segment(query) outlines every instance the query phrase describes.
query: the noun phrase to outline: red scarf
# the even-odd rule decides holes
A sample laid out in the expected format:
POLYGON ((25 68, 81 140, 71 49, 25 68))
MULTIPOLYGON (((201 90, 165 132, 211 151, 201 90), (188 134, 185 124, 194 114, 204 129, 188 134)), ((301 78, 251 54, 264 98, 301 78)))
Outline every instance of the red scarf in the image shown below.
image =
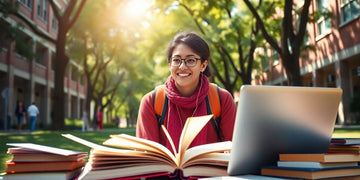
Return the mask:
MULTIPOLYGON (((184 97, 180 95, 175 85, 174 79, 170 76, 165 83, 165 91, 168 98, 168 110, 167 119, 165 119, 165 126, 169 132, 175 145, 177 151, 178 150, 178 146, 182 129, 185 123, 180 122, 188 118, 183 116, 185 115, 181 114, 180 115, 182 119, 180 119, 178 109, 179 109, 181 113, 181 109, 192 109, 193 112, 197 106, 194 116, 199 116, 207 114, 207 108, 205 99, 208 93, 209 85, 209 81, 205 75, 201 75, 200 77, 198 86, 194 92, 190 97, 184 97), (198 97, 197 103, 195 102, 198 97)), ((192 143, 190 147, 198 145, 205 144, 207 135, 207 129, 205 125, 205 128, 201 131, 192 143)), ((170 142, 167 142, 166 147, 171 150, 170 142)))

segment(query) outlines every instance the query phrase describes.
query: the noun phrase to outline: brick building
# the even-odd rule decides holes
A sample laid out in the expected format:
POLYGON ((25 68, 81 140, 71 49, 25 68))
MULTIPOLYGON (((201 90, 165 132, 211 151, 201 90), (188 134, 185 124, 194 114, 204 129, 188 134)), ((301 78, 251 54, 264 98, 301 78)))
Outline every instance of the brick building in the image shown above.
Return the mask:
MULTIPOLYGON (((302 58, 300 61, 301 70, 304 86, 329 87, 338 87, 343 89, 343 95, 339 110, 337 124, 345 124, 350 122, 356 118, 350 112, 350 101, 356 96, 360 96, 360 15, 359 0, 336 0, 332 1, 324 0, 312 0, 310 8, 310 13, 327 8, 334 16, 330 19, 321 18, 315 23, 309 23, 307 27, 308 35, 305 42, 316 47, 316 51, 308 51, 307 58, 302 58)), ((274 58, 270 60, 269 66, 264 68, 265 69, 258 78, 254 78, 252 84, 286 85, 286 78, 285 71, 278 59, 274 58)), ((273 53, 270 57, 277 57, 273 53)))
MULTIPOLYGON (((38 126, 46 126, 51 124, 52 119, 53 103, 54 73, 53 61, 55 54, 55 44, 43 38, 32 31, 29 27, 25 26, 22 32, 27 42, 32 42, 36 45, 32 48, 38 57, 31 61, 27 60, 16 48, 16 43, 6 40, 5 36, 0 33, 0 90, 2 95, 0 99, 0 129, 8 129, 4 126, 10 127, 17 124, 17 122, 14 114, 16 101, 21 100, 27 107, 34 101, 39 108, 40 112, 37 122, 38 126), (8 121, 4 121, 7 117, 8 121)), ((56 38, 57 34, 57 21, 47 0, 13 0, 11 1, 19 3, 19 13, 44 33, 48 36, 56 38)), ((86 95, 85 82, 83 78, 79 76, 80 67, 74 62, 70 60, 64 80, 64 91, 66 100, 65 109, 65 117, 72 118, 80 118, 81 112, 86 95)), ((13 26, 20 21, 18 17, 14 16, 10 16, 5 18, 0 14, 0 20, 13 26)), ((66 6, 67 0, 57 0, 56 3, 59 8, 66 6)))

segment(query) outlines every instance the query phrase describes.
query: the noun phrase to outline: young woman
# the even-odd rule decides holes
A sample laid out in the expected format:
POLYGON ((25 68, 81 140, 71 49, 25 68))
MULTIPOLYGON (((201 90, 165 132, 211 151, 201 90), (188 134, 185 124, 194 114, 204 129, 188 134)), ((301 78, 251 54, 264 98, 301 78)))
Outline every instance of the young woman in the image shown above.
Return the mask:
MULTIPOLYGON (((176 35, 169 45, 167 51, 167 58, 169 69, 171 74, 165 83, 165 92, 168 100, 165 117, 163 123, 169 132, 177 149, 181 132, 187 118, 195 116, 207 115, 207 104, 205 99, 208 93, 210 84, 207 77, 210 73, 208 63, 210 56, 210 50, 208 44, 200 37, 193 33, 181 33, 176 35)), ((217 133, 219 133, 222 141, 232 140, 233 127, 235 119, 236 109, 233 97, 229 92, 219 87, 219 92, 221 103, 221 120, 218 122, 219 132, 214 128, 211 122, 208 123, 195 139, 191 146, 205 144, 219 141, 217 133)), ((153 100, 154 90, 144 96, 141 102, 137 121, 136 136, 158 142, 164 145, 171 150, 171 147, 165 136, 164 132, 159 127, 159 123, 154 110, 154 104, 153 100)))

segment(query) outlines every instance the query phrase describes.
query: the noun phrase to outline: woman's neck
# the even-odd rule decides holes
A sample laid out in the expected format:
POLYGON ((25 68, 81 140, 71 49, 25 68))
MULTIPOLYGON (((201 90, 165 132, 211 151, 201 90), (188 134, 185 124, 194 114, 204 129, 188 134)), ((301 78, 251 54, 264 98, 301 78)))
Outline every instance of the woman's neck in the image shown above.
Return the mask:
POLYGON ((195 91, 199 83, 199 82, 194 85, 188 86, 178 86, 176 83, 175 85, 177 89, 181 95, 181 96, 186 97, 190 97, 195 91))

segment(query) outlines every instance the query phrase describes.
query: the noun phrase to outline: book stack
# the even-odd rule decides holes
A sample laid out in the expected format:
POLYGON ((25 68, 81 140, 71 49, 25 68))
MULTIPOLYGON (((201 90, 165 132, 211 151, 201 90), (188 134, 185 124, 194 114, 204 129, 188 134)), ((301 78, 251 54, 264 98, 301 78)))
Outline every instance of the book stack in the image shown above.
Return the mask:
POLYGON ((14 147, 8 149, 7 153, 12 155, 12 159, 6 162, 7 167, 3 175, 3 180, 27 179, 28 180, 45 180, 49 179, 64 180, 73 179, 80 174, 85 164, 85 160, 87 157, 87 152, 80 152, 46 146, 36 144, 28 143, 7 143, 7 145, 14 147))
POLYGON ((360 138, 333 138, 331 141, 330 147, 329 148, 329 152, 336 153, 352 153, 359 154, 360 152, 360 138))
POLYGON ((328 153, 310 154, 279 154, 279 161, 277 162, 277 166, 263 167, 261 170, 261 174, 265 176, 283 177, 290 178, 315 179, 360 179, 360 139, 352 138, 337 138, 331 140, 328 153))

